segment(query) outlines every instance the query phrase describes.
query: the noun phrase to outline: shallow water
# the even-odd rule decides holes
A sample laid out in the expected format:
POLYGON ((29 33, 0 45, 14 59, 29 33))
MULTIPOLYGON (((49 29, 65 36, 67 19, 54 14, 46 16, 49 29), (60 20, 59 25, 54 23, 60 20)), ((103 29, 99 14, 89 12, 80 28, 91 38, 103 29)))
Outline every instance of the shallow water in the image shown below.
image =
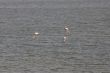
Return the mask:
POLYGON ((110 46, 110 31, 109 27, 110 27, 109 23, 110 15, 109 11, 110 11, 109 5, 110 1, 108 0, 91 0, 93 1, 87 0, 58 0, 60 1, 54 0, 44 0, 46 1, 40 0, 18 0, 20 1, 14 0, 0 0, 0 73, 110 73, 110 56, 109 52, 110 46), (64 40, 64 32, 65 34, 64 26, 66 25, 69 24, 69 28, 71 33, 68 37, 68 38, 65 44, 64 40), (39 32, 40 34, 38 38, 34 39, 32 39, 33 33, 35 32, 39 32))

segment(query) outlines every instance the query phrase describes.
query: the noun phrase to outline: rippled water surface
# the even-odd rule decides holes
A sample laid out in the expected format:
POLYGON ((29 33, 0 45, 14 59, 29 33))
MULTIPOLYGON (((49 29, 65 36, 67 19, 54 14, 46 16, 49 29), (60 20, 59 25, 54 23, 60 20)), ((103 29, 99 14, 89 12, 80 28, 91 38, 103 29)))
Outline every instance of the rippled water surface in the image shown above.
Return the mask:
POLYGON ((0 73, 110 73, 110 41, 110 1, 108 0, 55 0, 4 0, 0 0, 0 73), (64 36, 65 32, 64 28, 67 24, 69 25, 70 33, 65 43, 64 41, 64 36), (39 32, 40 34, 38 38, 34 39, 32 37, 34 32, 39 32))

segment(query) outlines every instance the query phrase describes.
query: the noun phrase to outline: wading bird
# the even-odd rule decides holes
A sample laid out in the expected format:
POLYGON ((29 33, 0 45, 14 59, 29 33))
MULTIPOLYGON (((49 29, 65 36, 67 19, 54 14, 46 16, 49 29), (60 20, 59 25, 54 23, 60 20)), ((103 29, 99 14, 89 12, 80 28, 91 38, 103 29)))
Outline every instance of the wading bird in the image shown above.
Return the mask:
POLYGON ((35 32, 32 37, 34 39, 38 37, 39 35, 39 33, 37 32, 35 32))
POLYGON ((69 30, 68 26, 65 26, 64 30, 65 28, 65 34, 66 36, 70 34, 70 30, 69 30))

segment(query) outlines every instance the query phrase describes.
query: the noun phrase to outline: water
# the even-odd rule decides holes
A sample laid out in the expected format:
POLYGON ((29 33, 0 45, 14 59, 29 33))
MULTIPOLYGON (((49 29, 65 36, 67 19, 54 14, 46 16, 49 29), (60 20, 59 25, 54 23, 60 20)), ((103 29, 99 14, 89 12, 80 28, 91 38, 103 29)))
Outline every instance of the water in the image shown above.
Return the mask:
POLYGON ((18 0, 20 1, 14 0, 0 0, 0 73, 110 73, 110 56, 109 52, 110 42, 110 31, 109 27, 110 27, 109 23, 110 15, 109 11, 110 11, 109 5, 110 1, 108 0, 91 0, 93 1, 87 0, 44 0, 46 1, 40 0, 18 0), (68 23, 71 34, 68 37, 68 39, 65 44, 63 37, 64 39, 64 35, 65 31, 64 28, 68 23), (38 38, 37 39, 33 39, 32 37, 34 32, 39 32, 40 34, 38 38))

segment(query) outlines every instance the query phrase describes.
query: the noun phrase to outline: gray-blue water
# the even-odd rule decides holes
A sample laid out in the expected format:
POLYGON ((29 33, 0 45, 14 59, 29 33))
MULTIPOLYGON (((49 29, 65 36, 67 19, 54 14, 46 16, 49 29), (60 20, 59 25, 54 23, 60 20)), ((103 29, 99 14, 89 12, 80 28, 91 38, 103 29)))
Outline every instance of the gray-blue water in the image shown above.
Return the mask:
POLYGON ((0 73, 110 73, 110 0, 0 0, 0 73), (70 33, 66 42, 65 44, 64 40, 64 35, 65 31, 64 28, 67 24, 69 25, 70 33), (39 32, 40 34, 38 38, 32 40, 32 36, 34 32, 39 32))

